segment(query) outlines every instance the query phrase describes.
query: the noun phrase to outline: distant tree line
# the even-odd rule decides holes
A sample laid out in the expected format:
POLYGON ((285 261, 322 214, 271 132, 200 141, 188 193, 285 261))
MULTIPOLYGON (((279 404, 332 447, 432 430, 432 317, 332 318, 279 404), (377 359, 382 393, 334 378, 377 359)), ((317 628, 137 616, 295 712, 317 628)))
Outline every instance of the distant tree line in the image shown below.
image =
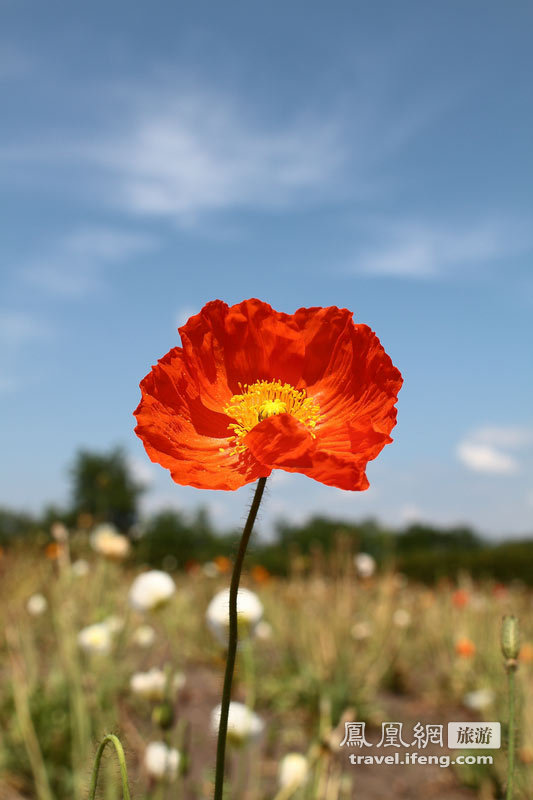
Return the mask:
MULTIPOLYGON (((354 523, 316 515, 301 526, 279 521, 273 539, 266 542, 254 536, 247 563, 260 564, 273 574, 287 574, 296 563, 302 569, 311 569, 315 562, 334 564, 337 553, 367 552, 374 556, 382 569, 394 567, 413 579, 430 583, 444 577, 454 578, 463 569, 477 578, 490 578, 500 581, 519 579, 533 586, 533 539, 491 544, 467 526, 443 529, 423 523, 410 524, 399 530, 392 530, 371 519, 354 523)), ((71 470, 71 491, 68 508, 48 507, 39 516, 0 508, 0 546, 5 549, 11 546, 46 541, 53 523, 61 520, 70 530, 89 530, 99 523, 108 522, 134 539, 133 557, 141 563, 168 568, 169 560, 180 568, 211 560, 219 555, 231 556, 235 551, 240 531, 232 530, 219 534, 213 527, 206 511, 201 509, 191 517, 172 509, 160 511, 144 521, 139 519, 139 503, 144 487, 134 478, 123 450, 115 449, 107 454, 79 451, 71 470)))

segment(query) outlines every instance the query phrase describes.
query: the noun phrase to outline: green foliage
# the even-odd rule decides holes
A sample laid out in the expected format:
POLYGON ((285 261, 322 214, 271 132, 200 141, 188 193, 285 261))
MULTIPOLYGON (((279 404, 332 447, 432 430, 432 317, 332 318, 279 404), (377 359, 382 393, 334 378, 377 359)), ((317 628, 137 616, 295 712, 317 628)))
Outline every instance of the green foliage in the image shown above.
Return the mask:
POLYGON ((396 546, 397 552, 402 554, 420 551, 443 552, 448 552, 478 549, 483 545, 481 540, 469 527, 461 527, 443 530, 431 526, 420 524, 413 524, 397 537, 396 546))
POLYGON ((150 519, 146 524, 136 549, 138 558, 141 562, 160 567, 167 567, 169 557, 173 557, 180 568, 193 561, 201 562, 212 559, 216 555, 228 554, 232 546, 228 537, 220 538, 214 533, 206 511, 201 509, 193 520, 188 521, 182 514, 174 510, 161 511, 150 519))
POLYGON ((42 531, 40 521, 36 519, 27 513, 14 511, 0 507, 0 546, 6 546, 13 543, 18 540, 29 540, 34 538, 42 531))
POLYGON ((428 583, 444 577, 454 577, 462 570, 469 572, 474 578, 495 580, 505 582, 520 580, 529 585, 533 585, 533 541, 525 540, 493 545, 487 543, 468 549, 450 548, 446 551, 419 550, 399 557, 397 567, 409 577, 428 583))
POLYGON ((116 449, 107 454, 84 451, 79 451, 72 469, 72 501, 73 511, 77 514, 89 514, 97 521, 110 521, 123 531, 128 530, 136 520, 138 509, 138 500, 144 488, 134 480, 124 454, 121 449, 116 449))
POLYGON ((356 523, 333 519, 320 516, 315 516, 302 525, 296 526, 283 522, 278 523, 277 530, 277 541, 282 550, 287 551, 290 547, 302 554, 309 554, 318 548, 324 553, 328 553, 334 550, 339 537, 346 539, 351 543, 352 549, 368 552, 378 558, 385 558, 390 551, 392 540, 390 532, 373 520, 366 520, 356 523))

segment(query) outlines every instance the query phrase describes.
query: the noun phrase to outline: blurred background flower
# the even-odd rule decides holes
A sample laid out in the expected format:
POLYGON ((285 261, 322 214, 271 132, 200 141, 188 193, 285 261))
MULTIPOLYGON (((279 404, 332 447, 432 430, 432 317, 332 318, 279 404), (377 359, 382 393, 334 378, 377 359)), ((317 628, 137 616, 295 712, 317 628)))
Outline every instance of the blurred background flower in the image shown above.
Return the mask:
MULTIPOLYGON (((255 593, 241 586, 238 591, 237 598, 237 607, 239 634, 239 638, 245 638, 254 635, 263 615, 263 605, 255 593)), ((223 645, 227 645, 229 630, 229 589, 224 589, 213 597, 206 610, 206 618, 208 626, 219 642, 223 645)))
POLYGON ((166 604, 175 591, 175 585, 173 580, 169 574, 159 570, 151 570, 141 574, 136 577, 131 586, 129 594, 129 600, 132 607, 137 611, 141 612, 152 611, 166 604))

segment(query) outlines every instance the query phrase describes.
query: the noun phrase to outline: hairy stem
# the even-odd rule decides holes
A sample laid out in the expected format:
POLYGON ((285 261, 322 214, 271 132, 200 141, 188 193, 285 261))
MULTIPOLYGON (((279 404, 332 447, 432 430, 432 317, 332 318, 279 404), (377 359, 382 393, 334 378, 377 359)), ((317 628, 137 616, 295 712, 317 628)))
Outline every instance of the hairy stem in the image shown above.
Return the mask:
POLYGON ((107 734, 100 744, 96 754, 91 780, 89 792, 89 800, 95 800, 97 783, 101 760, 106 745, 110 743, 114 745, 119 764, 122 782, 123 800, 131 800, 129 789, 126 762, 123 747, 118 737, 112 734, 107 734))
POLYGON ((508 762, 507 779, 506 800, 512 800, 513 796, 514 763, 515 747, 515 670, 512 666, 507 668, 508 684, 509 723, 508 731, 508 762))
POLYGON ((217 746, 214 800, 222 800, 224 779, 225 756, 229 709, 238 638, 237 597, 242 567, 248 543, 262 498, 267 478, 260 478, 257 484, 255 492, 246 523, 243 530, 233 570, 229 600, 229 632, 227 657, 223 688, 217 746))

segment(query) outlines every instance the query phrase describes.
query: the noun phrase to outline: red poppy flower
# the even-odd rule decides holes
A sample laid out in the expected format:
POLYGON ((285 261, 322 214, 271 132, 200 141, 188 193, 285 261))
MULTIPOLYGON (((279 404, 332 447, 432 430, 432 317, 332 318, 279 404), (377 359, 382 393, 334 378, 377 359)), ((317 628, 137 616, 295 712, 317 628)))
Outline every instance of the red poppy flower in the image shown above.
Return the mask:
POLYGON ((452 601, 453 605, 457 608, 464 608, 468 603, 470 598, 469 594, 466 590, 462 589, 457 589, 452 596, 452 601))
POLYGON ((135 429, 151 459, 169 470, 176 483, 208 489, 232 490, 270 474, 273 469, 303 473, 320 482, 348 490, 365 490, 369 485, 365 472, 367 461, 374 459, 391 439, 389 434, 396 422, 395 402, 403 380, 369 326, 353 323, 351 311, 334 307, 301 308, 291 315, 275 311, 268 304, 252 298, 230 307, 218 300, 209 303, 179 330, 183 346, 171 349, 141 382, 142 400, 134 413, 138 423, 135 429))

